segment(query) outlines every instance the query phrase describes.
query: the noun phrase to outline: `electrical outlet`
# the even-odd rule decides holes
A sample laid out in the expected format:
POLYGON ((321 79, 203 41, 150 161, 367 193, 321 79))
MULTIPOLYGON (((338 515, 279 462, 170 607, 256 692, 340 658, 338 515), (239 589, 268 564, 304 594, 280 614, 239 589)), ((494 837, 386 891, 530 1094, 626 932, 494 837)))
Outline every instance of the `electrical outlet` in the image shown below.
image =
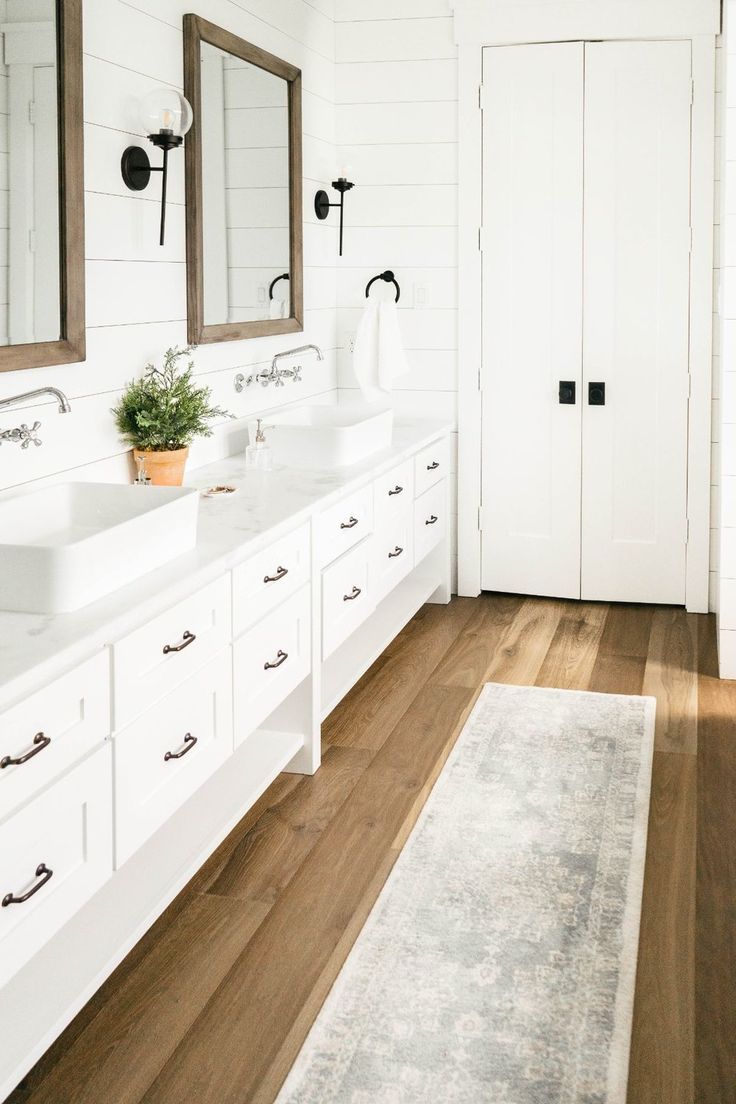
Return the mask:
POLYGON ((348 339, 348 346, 350 354, 353 355, 355 350, 355 334, 351 334, 348 339))

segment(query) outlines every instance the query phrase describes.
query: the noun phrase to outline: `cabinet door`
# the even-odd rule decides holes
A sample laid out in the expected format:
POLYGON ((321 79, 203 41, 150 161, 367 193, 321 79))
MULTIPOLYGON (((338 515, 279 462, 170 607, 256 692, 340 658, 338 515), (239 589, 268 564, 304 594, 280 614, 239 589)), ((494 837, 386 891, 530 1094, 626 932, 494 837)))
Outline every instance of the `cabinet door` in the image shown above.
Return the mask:
POLYGON ((689 302, 691 103, 691 58, 689 42, 597 42, 586 46, 585 144, 584 375, 582 515, 582 598, 683 604, 685 595, 689 302))
POLYGON ((580 597, 580 464, 582 341, 583 43, 485 48, 483 52, 483 186, 482 323, 483 339, 482 414, 482 585, 484 589, 580 597), (571 385, 561 395, 574 401, 560 402, 560 382, 571 385))

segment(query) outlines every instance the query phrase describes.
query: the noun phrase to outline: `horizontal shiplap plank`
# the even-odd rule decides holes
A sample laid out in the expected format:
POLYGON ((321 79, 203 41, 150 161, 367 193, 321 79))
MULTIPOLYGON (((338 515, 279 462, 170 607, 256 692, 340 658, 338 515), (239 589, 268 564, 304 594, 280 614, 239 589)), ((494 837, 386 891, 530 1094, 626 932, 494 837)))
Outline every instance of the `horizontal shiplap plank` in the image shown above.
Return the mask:
POLYGON ((126 197, 89 192, 86 197, 86 255, 91 260, 121 260, 139 262, 185 262, 185 209, 183 205, 167 203, 164 247, 159 244, 161 210, 159 202, 151 203, 134 193, 126 197))
POLYGON ((376 272, 387 268, 394 269, 400 266, 424 266, 455 267, 457 263, 457 230, 452 227, 418 228, 373 228, 349 227, 349 217, 346 232, 346 255, 352 266, 357 263, 368 266, 377 266, 376 272))
POLYGON ((409 61, 404 59, 399 61, 338 64, 336 68, 336 103, 341 104, 453 100, 457 100, 457 60, 445 59, 425 61, 409 61))
POLYGON ((454 58, 458 55, 453 36, 453 21, 451 17, 437 17, 353 22, 336 24, 336 55, 341 63, 375 61, 454 58))
POLYGON ((117 0, 94 0, 94 3, 86 3, 84 11, 84 51, 86 55, 147 76, 161 83, 181 87, 183 83, 183 43, 181 25, 177 28, 138 9, 122 4, 117 0))
POLYGON ((427 143, 411 142, 403 145, 379 143, 370 145, 353 145, 350 138, 344 144, 344 158, 349 161, 355 182, 361 185, 391 186, 398 185, 411 186, 425 184, 456 184, 458 180, 458 163, 457 144, 453 142, 439 143, 433 142, 427 143))
POLYGON ((96 326, 184 319, 186 315, 186 267, 184 263, 150 263, 138 261, 88 261, 86 268, 87 319, 89 326, 96 326))
POLYGON ((390 103, 343 105, 336 108, 336 131, 338 143, 345 145, 410 143, 453 143, 457 137, 457 103, 441 101, 421 103, 390 103))
POLYGON ((428 226, 456 226, 458 221, 458 194, 456 185, 420 185, 412 187, 382 186, 365 186, 357 188, 350 197, 350 220, 352 226, 428 226))
POLYGON ((343 21, 347 22, 371 20, 382 20, 405 19, 448 16, 448 0, 373 0, 368 4, 363 0, 337 0, 335 18, 339 22, 343 21))

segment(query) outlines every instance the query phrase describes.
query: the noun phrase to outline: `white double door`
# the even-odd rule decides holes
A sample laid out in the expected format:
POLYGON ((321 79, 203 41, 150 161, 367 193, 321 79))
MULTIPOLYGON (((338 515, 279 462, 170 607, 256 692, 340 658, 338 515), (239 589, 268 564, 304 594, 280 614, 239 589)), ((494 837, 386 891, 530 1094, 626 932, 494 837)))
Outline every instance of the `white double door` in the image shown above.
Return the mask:
POLYGON ((690 43, 629 41, 496 47, 484 49, 483 144, 482 587, 490 590, 616 601, 684 603, 687 529, 687 461, 689 366, 691 75, 690 43))

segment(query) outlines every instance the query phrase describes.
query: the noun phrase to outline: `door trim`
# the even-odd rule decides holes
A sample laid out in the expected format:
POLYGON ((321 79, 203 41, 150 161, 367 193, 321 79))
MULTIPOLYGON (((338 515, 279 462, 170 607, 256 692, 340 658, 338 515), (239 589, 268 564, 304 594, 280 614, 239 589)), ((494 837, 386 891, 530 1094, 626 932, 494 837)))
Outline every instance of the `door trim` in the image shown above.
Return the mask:
MULTIPOLYGON (((713 315, 713 265, 715 106, 715 37, 711 34, 685 38, 691 42, 694 92, 692 119, 691 208, 692 236, 689 355, 691 388, 688 418, 688 508, 689 538, 686 550, 686 606, 689 612, 709 612, 712 345, 713 315)), ((482 323, 480 230, 482 226, 482 126, 481 96, 483 45, 459 45, 459 268, 458 497, 458 594, 477 597, 481 590, 481 537, 478 506, 481 502, 482 435, 481 410, 482 323)))

